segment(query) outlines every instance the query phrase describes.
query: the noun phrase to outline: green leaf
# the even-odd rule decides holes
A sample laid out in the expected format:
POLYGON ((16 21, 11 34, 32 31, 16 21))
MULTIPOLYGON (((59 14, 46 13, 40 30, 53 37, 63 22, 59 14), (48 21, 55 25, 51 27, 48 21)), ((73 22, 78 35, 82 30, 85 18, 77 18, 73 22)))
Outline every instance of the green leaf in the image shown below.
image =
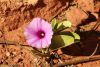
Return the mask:
POLYGON ((66 20, 62 21, 62 22, 58 24, 57 29, 60 29, 67 28, 71 27, 71 22, 66 20))
POLYGON ((64 25, 66 27, 71 27, 71 22, 67 20, 65 20, 61 22, 63 26, 64 25))
POLYGON ((66 47, 71 45, 72 44, 80 41, 80 36, 76 33, 72 32, 68 32, 64 31, 65 32, 61 32, 57 35, 53 36, 52 41, 52 43, 50 47, 51 50, 57 50, 55 49, 66 47))
POLYGON ((51 23, 53 31, 55 31, 57 29, 58 23, 57 19, 54 18, 51 22, 53 23, 51 23))
POLYGON ((80 37, 77 33, 73 32, 72 32, 65 31, 61 32, 57 35, 68 35, 73 37, 75 41, 76 43, 76 41, 80 41, 80 37))
POLYGON ((57 25, 57 27, 56 31, 53 32, 60 32, 70 27, 71 27, 71 22, 66 20, 63 21, 57 25))
POLYGON ((52 43, 50 47, 51 50, 53 50, 64 47, 71 45, 73 42, 74 44, 74 38, 72 36, 66 35, 55 35, 52 39, 52 43))
POLYGON ((73 34, 75 41, 75 42, 79 42, 80 41, 80 37, 77 33, 71 32, 73 34))

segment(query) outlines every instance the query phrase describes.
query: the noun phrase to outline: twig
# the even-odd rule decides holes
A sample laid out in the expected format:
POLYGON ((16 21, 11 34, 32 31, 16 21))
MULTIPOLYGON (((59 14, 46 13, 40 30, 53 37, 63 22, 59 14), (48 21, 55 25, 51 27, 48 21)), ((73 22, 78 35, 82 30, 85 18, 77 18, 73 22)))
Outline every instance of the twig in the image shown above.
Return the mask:
POLYGON ((94 54, 96 53, 99 46, 99 45, 98 43, 95 49, 91 55, 90 56, 96 55, 94 54))
MULTIPOLYGON (((13 41, 6 40, 2 39, 0 39, 0 44, 14 45, 19 44, 20 44, 20 43, 13 41)), ((21 46, 26 46, 31 47, 28 45, 22 45, 21 43, 21 46)))
MULTIPOLYGON (((3 26, 1 30, 0 30, 2 34, 2 38, 4 39, 2 39, 4 44, 3 43, 3 47, 5 47, 8 45, 7 44, 5 41, 6 40, 5 36, 4 25, 3 23, 3 26)), ((5 49, 6 49, 7 48, 5 48, 5 49)))
MULTIPOLYGON (((24 45, 20 43, 13 41, 11 41, 0 39, 0 44, 3 45, 5 44, 10 45, 14 45, 24 47, 30 47, 32 46, 26 45, 24 45), (20 45, 17 45, 18 44, 20 45)), ((38 53, 36 54, 38 55, 45 56, 46 57, 50 55, 48 51, 48 53, 44 53, 44 54, 39 50, 35 48, 32 49, 35 51, 34 54, 38 53)))
POLYGON ((80 63, 93 61, 100 60, 100 55, 96 56, 92 56, 86 57, 80 57, 74 58, 70 60, 65 61, 67 62, 57 64, 52 67, 61 67, 74 64, 79 64, 80 63))
POLYGON ((100 18, 98 18, 97 22, 92 29, 93 30, 97 30, 97 29, 100 25, 100 18))
POLYGON ((17 42, 11 41, 0 39, 0 44, 6 44, 10 45, 19 44, 17 42))

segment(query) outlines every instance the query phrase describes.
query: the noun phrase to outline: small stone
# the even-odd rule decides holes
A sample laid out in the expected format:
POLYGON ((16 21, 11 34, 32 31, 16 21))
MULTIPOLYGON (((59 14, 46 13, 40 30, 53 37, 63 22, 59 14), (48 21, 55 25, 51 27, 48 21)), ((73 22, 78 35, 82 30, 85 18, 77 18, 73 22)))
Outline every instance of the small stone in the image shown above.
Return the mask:
POLYGON ((37 60, 37 58, 35 58, 34 61, 35 63, 37 60))
POLYGON ((6 56, 10 56, 10 53, 8 52, 7 51, 6 56))
POLYGON ((58 55, 63 54, 62 50, 60 49, 59 49, 57 50, 57 54, 60 54, 58 55))
POLYGON ((58 59, 54 59, 53 61, 55 64, 58 63, 58 59))
POLYGON ((75 66, 80 67, 82 66, 82 64, 78 64, 75 66))
POLYGON ((16 55, 16 52, 11 52, 15 55, 16 55))
POLYGON ((33 6, 37 4, 38 0, 25 0, 23 1, 29 4, 32 4, 33 6))

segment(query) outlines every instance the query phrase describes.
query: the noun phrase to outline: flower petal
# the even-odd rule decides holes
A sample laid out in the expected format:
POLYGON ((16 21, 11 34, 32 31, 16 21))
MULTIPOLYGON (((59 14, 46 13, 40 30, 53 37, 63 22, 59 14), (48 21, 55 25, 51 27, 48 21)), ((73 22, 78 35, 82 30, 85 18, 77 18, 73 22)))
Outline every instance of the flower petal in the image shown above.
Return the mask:
POLYGON ((24 34, 27 40, 28 44, 32 46, 33 47, 40 48, 44 48, 48 47, 51 43, 51 40, 53 33, 51 24, 50 24, 44 20, 40 18, 34 18, 31 22, 25 29, 24 34), (45 35, 43 38, 39 38, 37 32, 40 32, 38 31, 42 31, 46 34, 45 35))
POLYGON ((50 24, 44 20, 40 20, 42 21, 41 24, 41 28, 44 32, 45 31, 46 34, 49 35, 53 35, 52 27, 51 24, 50 24))
POLYGON ((41 40, 36 41, 34 44, 36 45, 34 47, 38 48, 42 48, 42 44, 41 40))
POLYGON ((41 28, 40 21, 41 23, 41 18, 37 18, 39 17, 35 18, 31 21, 31 22, 28 27, 32 28, 34 32, 35 31, 36 32, 37 31, 41 28))
POLYGON ((51 42, 52 36, 47 36, 46 39, 47 43, 50 44, 51 44, 51 42))
POLYGON ((46 38, 45 38, 43 39, 42 40, 42 48, 46 48, 49 47, 50 43, 49 45, 48 42, 46 38))

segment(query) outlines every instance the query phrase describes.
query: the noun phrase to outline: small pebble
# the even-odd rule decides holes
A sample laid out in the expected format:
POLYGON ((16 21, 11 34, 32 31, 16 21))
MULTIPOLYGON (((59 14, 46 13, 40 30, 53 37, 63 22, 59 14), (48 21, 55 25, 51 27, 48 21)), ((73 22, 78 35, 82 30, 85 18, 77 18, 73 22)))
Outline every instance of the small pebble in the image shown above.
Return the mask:
POLYGON ((10 56, 10 53, 8 52, 7 51, 6 56, 10 56))
POLYGON ((32 4, 34 7, 38 2, 38 0, 25 0, 23 1, 29 4, 32 4))
POLYGON ((53 61, 55 64, 59 62, 57 59, 54 59, 53 61))
POLYGON ((58 49, 57 52, 58 55, 63 54, 62 50, 60 49, 58 49))
POLYGON ((16 55, 16 52, 11 52, 15 55, 16 55))

